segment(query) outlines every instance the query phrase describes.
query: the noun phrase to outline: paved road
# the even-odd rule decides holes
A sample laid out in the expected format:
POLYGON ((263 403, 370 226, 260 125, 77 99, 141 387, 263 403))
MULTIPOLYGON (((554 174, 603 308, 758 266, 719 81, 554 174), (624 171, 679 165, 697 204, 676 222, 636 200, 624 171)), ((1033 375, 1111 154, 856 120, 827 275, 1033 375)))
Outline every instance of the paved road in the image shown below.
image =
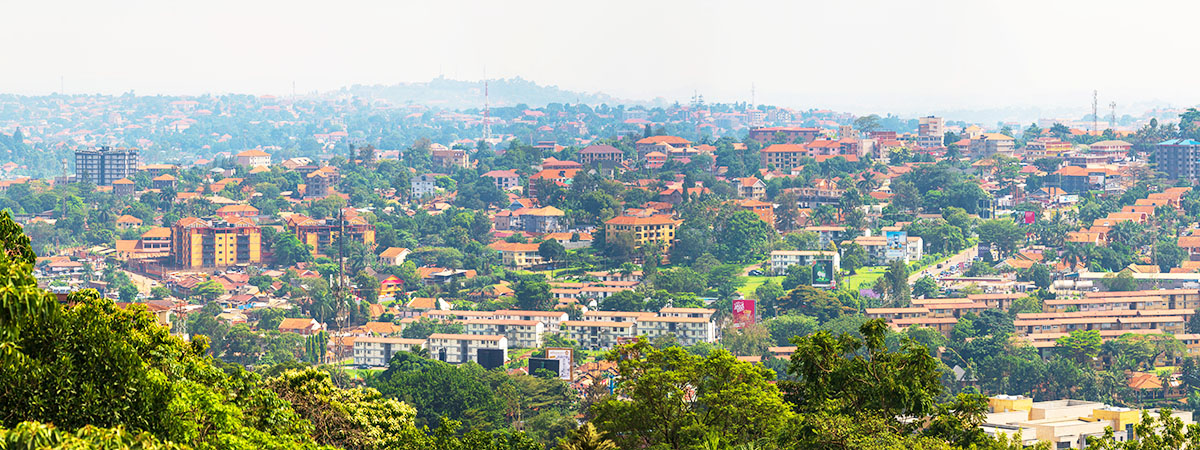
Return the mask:
POLYGON ((908 280, 910 284, 914 283, 919 279, 926 275, 936 278, 938 273, 951 265, 955 265, 961 263, 966 263, 972 261, 977 255, 978 250, 977 246, 972 245, 965 250, 953 256, 946 261, 942 263, 943 269, 937 269, 938 264, 935 264, 915 273, 911 274, 908 280))

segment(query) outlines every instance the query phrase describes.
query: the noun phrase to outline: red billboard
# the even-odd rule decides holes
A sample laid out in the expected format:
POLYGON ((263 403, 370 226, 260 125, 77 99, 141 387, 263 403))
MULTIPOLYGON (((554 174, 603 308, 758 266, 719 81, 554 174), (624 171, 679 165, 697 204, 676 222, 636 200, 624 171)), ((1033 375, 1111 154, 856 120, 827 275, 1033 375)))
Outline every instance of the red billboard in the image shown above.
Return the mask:
POLYGON ((736 327, 740 327, 754 324, 756 317, 755 300, 751 299, 735 299, 732 304, 733 314, 733 319, 736 327))
POLYGON ((1035 221, 1036 216, 1034 211, 1025 211, 1024 214, 1024 224, 1028 225, 1034 223, 1035 221))

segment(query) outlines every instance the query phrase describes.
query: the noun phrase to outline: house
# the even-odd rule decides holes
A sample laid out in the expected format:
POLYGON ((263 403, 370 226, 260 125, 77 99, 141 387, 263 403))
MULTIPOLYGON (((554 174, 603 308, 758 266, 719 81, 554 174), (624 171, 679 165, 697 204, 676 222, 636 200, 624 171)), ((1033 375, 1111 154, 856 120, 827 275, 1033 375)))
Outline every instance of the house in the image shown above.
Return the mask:
POLYGON ((509 170, 493 170, 480 175, 483 177, 492 178, 497 188, 503 191, 505 191, 520 187, 519 176, 516 172, 509 170))
POLYGON ((135 183, 127 178, 122 178, 112 182, 112 192, 114 195, 125 196, 130 196, 134 195, 136 188, 135 183))
POLYGON ((151 181, 151 187, 155 189, 174 189, 177 184, 177 178, 169 174, 163 174, 153 178, 151 181))
POLYGON ((775 226, 774 205, 771 203, 753 199, 741 199, 734 203, 741 209, 755 213, 762 221, 773 227, 775 226))
POLYGON ((143 222, 142 220, 136 217, 129 215, 122 215, 116 219, 116 227, 119 229, 126 230, 142 226, 143 222))
POLYGON ((793 144, 798 143, 803 144, 815 140, 820 133, 820 129, 813 127, 763 127, 749 130, 749 138, 764 144, 780 139, 788 144, 793 144))
POLYGON ((324 325, 311 318, 286 318, 281 321, 278 327, 279 332, 287 332, 305 335, 311 335, 316 333, 325 329, 324 325))
POLYGON ((498 352, 501 364, 507 360, 508 341, 505 336, 493 335, 481 335, 434 333, 426 341, 426 346, 432 359, 454 364, 459 364, 473 361, 479 363, 480 350, 492 350, 498 352))
MULTIPOLYGON (((863 247, 867 254, 868 265, 887 265, 893 258, 888 256, 888 251, 887 238, 884 236, 861 236, 853 240, 854 243, 863 247)), ((907 236, 907 243, 904 249, 902 258, 905 263, 909 263, 920 260, 923 254, 923 238, 915 236, 907 236)))
POLYGON ((410 179, 412 198, 419 199, 437 192, 436 179, 440 174, 429 173, 425 174, 419 175, 410 179))
POLYGON ((461 168, 467 168, 470 164, 467 154, 464 150, 458 149, 436 149, 430 151, 430 155, 431 161, 435 167, 447 168, 447 169, 456 167, 461 168))
POLYGON ((582 163, 586 166, 603 162, 618 163, 624 159, 624 152, 610 145, 591 145, 579 151, 579 155, 582 163))
POLYGON ((565 212, 557 208, 550 206, 539 208, 523 208, 513 212, 513 216, 518 222, 517 229, 530 233, 551 233, 563 231, 567 228, 564 222, 565 212))
POLYGON ((249 166, 253 167, 270 165, 271 157, 268 153, 258 149, 252 149, 241 152, 236 155, 237 164, 241 166, 249 166))
POLYGON ((403 264, 407 257, 411 253, 407 248, 395 247, 389 247, 383 251, 378 255, 379 261, 384 264, 392 266, 399 266, 403 264))
POLYGON ((661 150, 682 149, 690 146, 691 142, 681 137, 660 135, 645 138, 638 140, 635 144, 636 150, 639 160, 645 160, 648 153, 659 151, 665 156, 667 152, 661 150))
POLYGON ((766 184, 761 180, 755 177, 737 178, 738 196, 743 199, 763 200, 765 196, 765 192, 766 184))
POLYGON ((381 298, 395 298, 397 293, 401 292, 404 287, 404 281, 395 275, 390 275, 380 280, 380 285, 378 295, 381 298))
POLYGON ((543 263, 543 258, 538 252, 539 248, 539 244, 535 243, 513 243, 500 241, 488 245, 488 247, 500 253, 502 262, 505 267, 516 269, 524 269, 543 263))
POLYGON ((1009 136, 998 133, 984 133, 979 136, 970 140, 968 151, 972 157, 988 157, 997 154, 1002 154, 1012 156, 1015 145, 1015 139, 1009 136))
POLYGON ((802 144, 773 144, 759 151, 763 166, 769 168, 789 172, 794 169, 802 167, 804 159, 809 157, 809 152, 806 146, 802 144))
POLYGON ((251 205, 243 204, 234 204, 232 205, 227 205, 217 209, 216 214, 228 221, 238 218, 248 218, 252 220, 257 220, 259 215, 259 210, 251 205))
POLYGON ((568 320, 568 313, 561 311, 538 311, 516 310, 499 310, 495 311, 495 318, 509 320, 532 320, 542 322, 545 326, 547 332, 557 333, 562 322, 568 320))

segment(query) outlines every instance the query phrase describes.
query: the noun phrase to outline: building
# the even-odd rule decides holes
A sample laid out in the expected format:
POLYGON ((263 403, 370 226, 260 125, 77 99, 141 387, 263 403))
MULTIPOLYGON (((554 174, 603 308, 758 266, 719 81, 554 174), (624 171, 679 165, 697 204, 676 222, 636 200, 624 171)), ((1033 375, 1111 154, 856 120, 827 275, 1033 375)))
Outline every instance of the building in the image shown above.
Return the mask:
POLYGON ((592 145, 580 150, 579 155, 581 161, 585 166, 603 162, 620 163, 624 158, 624 154, 621 150, 609 145, 592 145))
POLYGON ((560 329, 560 324, 569 318, 567 313, 562 311, 540 311, 518 310, 497 310, 494 314, 494 318, 509 320, 520 320, 525 321, 532 320, 542 322, 545 326, 546 332, 557 333, 560 329))
POLYGON ((492 178, 497 188, 503 191, 505 191, 520 187, 519 179, 519 175, 513 171, 509 170, 493 170, 482 174, 482 177, 492 178))
POLYGON ((1120 140, 1105 140, 1094 143, 1089 146, 1089 153, 1099 156, 1107 157, 1113 160, 1121 160, 1126 158, 1133 144, 1120 140))
MULTIPOLYGON (((887 265, 891 260, 887 254, 887 238, 884 236, 864 236, 853 239, 853 242, 863 247, 867 254, 867 265, 887 265)), ((903 261, 909 263, 920 260, 923 254, 923 238, 915 236, 907 236, 907 245, 905 245, 903 261)))
POLYGON ((408 249, 399 247, 389 247, 378 255, 380 262, 387 265, 396 266, 402 265, 406 259, 407 256, 411 253, 408 249))
POLYGON ((411 194, 413 199, 419 199, 427 195, 430 195, 437 192, 436 179, 439 174, 427 173, 411 178, 410 182, 411 186, 411 194))
POLYGON ((386 367, 395 353, 411 351, 416 348, 424 347, 426 340, 386 337, 362 336, 356 338, 354 342, 353 357, 355 365, 367 365, 373 367, 386 367))
POLYGON ((151 187, 155 189, 174 189, 177 184, 177 178, 169 174, 163 174, 155 177, 151 180, 151 187))
POLYGON ((98 148, 78 150, 75 151, 75 182, 89 182, 99 186, 107 186, 120 179, 132 179, 136 173, 138 168, 139 150, 129 148, 115 148, 104 146, 98 148))
POLYGON ((288 217, 286 224, 289 230, 298 237, 302 243, 312 246, 314 255, 318 257, 336 253, 337 249, 330 249, 331 244, 336 243, 339 236, 344 232, 349 241, 361 243, 371 248, 375 247, 375 227, 367 222, 365 218, 359 215, 352 209, 345 209, 341 218, 314 219, 298 214, 288 217))
MULTIPOLYGON (((1003 434, 1011 438, 1020 433, 1023 445, 1030 446, 1043 442, 1056 449, 1082 449, 1088 446, 1087 437, 1102 437, 1107 429, 1112 429, 1115 440, 1122 441, 1137 439, 1133 427, 1141 422, 1143 410, 1111 406, 1097 402, 1067 399, 1035 402, 1030 397, 1002 395, 989 398, 988 409, 980 428, 993 437, 1003 434)), ((1181 420, 1185 427, 1193 423, 1191 411, 1175 411, 1171 415, 1181 420)), ((1157 416, 1155 411, 1145 411, 1157 416)))
POLYGON ((126 230, 142 226, 143 222, 142 220, 136 217, 129 215, 122 215, 116 219, 115 223, 117 228, 122 230, 126 230))
POLYGON ((775 226, 774 207, 772 203, 751 199, 744 199, 735 202, 738 207, 744 210, 750 211, 756 214, 764 222, 773 227, 775 226))
POLYGON ((785 143, 807 143, 815 140, 820 133, 820 128, 802 127, 764 127, 749 130, 749 138, 764 144, 775 141, 776 137, 780 137, 785 143))
POLYGON ((514 243, 499 241, 488 245, 488 247, 500 253, 503 265, 508 268, 519 269, 529 268, 542 263, 544 258, 538 253, 539 248, 539 244, 535 243, 514 243))
POLYGON ((1167 173, 1168 177, 1175 179, 1184 179, 1195 182, 1200 180, 1200 142, 1189 139, 1172 139, 1157 144, 1154 149, 1157 167, 1167 173))
POLYGON ((969 145, 969 152, 972 157, 988 157, 996 154, 1013 155, 1015 144, 1014 138, 1000 133, 984 133, 977 137, 971 139, 969 145))
POLYGON ((306 198, 323 198, 329 195, 332 187, 336 186, 340 179, 340 175, 336 167, 330 166, 326 166, 318 169, 307 174, 305 178, 306 182, 304 196, 306 198))
POLYGON ((136 188, 135 182, 127 178, 122 178, 111 182, 112 190, 112 194, 120 196, 131 196, 135 194, 136 188))
POLYGON ((478 357, 479 350, 484 349, 500 350, 503 361, 507 361, 508 339, 504 336, 492 335, 451 334, 434 333, 426 341, 426 346, 432 359, 454 364, 459 364, 469 362, 479 362, 478 357))
POLYGON ((247 218, 239 218, 232 221, 217 219, 210 221, 193 217, 181 219, 172 226, 170 252, 172 264, 181 268, 206 268, 261 263, 261 229, 247 218))
POLYGON ((518 220, 517 229, 531 233, 551 233, 564 231, 566 227, 564 222, 565 212, 557 208, 550 206, 539 208, 523 208, 513 212, 513 217, 518 220))
POLYGON ((542 339, 546 329, 544 323, 536 320, 515 320, 491 318, 477 318, 463 321, 466 333, 473 335, 491 335, 504 336, 511 347, 522 348, 539 348, 542 344, 542 339))
POLYGON ((773 144, 759 151, 763 166, 769 168, 773 167, 778 170, 788 172, 794 169, 803 167, 803 160, 809 157, 809 150, 802 144, 773 144))
POLYGON ((440 149, 430 151, 431 162, 436 167, 447 168, 465 168, 469 166, 469 160, 466 151, 459 149, 440 149))
POLYGON ((918 119, 918 128, 917 145, 922 148, 928 149, 937 148, 944 146, 944 141, 945 131, 943 118, 930 116, 926 117, 922 117, 918 119))
POLYGON ((636 338, 637 334, 636 320, 625 321, 603 320, 585 320, 583 321, 568 321, 564 322, 565 331, 568 338, 577 342, 584 350, 607 350, 624 342, 631 341, 636 338))
POLYGON ((781 275, 786 274, 788 268, 797 264, 806 266, 810 266, 819 260, 832 260, 834 274, 840 271, 840 255, 834 251, 797 251, 779 250, 770 252, 770 267, 772 272, 777 275, 781 275))
POLYGON ((247 218, 253 220, 257 220, 259 216, 259 210, 251 205, 245 204, 233 204, 221 207, 216 212, 217 215, 226 220, 233 220, 239 218, 247 218))
POLYGON ((697 317, 667 317, 661 316, 641 318, 636 322, 636 331, 639 335, 646 336, 649 340, 668 335, 674 336, 680 346, 689 346, 704 342, 716 342, 716 331, 715 326, 709 318, 697 317))
POLYGON ((241 152, 236 155, 236 160, 238 165, 243 166, 257 167, 262 166, 269 166, 271 162, 271 155, 259 149, 252 149, 241 152))
POLYGON ((605 222, 606 236, 610 237, 620 233, 629 233, 633 238, 636 248, 640 249, 644 245, 651 242, 661 243, 664 253, 670 248, 674 241, 676 229, 682 221, 667 215, 654 215, 647 217, 639 217, 623 215, 612 218, 605 222))
POLYGON ((638 140, 635 145, 637 153, 638 160, 646 160, 649 153, 657 151, 663 153, 664 158, 671 150, 678 149, 682 149, 691 146, 691 142, 681 137, 675 136, 661 136, 652 136, 638 140))
POLYGON ((738 196, 743 199, 763 200, 765 196, 765 191, 766 185, 762 180, 755 177, 737 178, 738 196))
POLYGON ((287 332, 305 335, 312 335, 324 330, 324 326, 315 320, 310 318, 285 318, 279 323, 278 330, 281 332, 287 332))

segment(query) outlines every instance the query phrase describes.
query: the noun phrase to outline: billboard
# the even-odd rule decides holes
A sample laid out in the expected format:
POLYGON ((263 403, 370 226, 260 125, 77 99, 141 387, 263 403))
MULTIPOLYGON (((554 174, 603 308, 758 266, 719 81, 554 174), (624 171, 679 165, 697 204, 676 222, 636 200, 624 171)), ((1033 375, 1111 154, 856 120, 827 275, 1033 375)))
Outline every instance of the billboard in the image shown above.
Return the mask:
POLYGON ((903 259, 906 257, 907 241, 907 231, 888 231, 885 233, 886 239, 886 245, 885 256, 887 260, 903 259))
POLYGON ((477 349, 477 363, 489 370, 494 368, 503 367, 505 360, 504 349, 477 349))
POLYGON ((733 320, 736 327, 740 327, 754 324, 756 319, 756 301, 752 299, 739 298, 734 300, 732 304, 733 320))
POLYGON ((570 348, 547 348, 547 359, 554 359, 559 361, 559 367, 558 369, 559 379, 569 381, 573 380, 573 354, 574 350, 570 348))
POLYGON ((834 285, 833 260, 816 260, 812 269, 812 285, 818 287, 828 287, 834 285))
POLYGON ((537 375, 539 370, 546 370, 555 373, 560 373, 560 361, 556 359, 546 358, 535 358, 531 357, 527 359, 529 362, 528 371, 530 375, 537 375))
POLYGON ((1023 216, 1024 224, 1029 225, 1035 223, 1036 215, 1034 211, 1025 211, 1023 216))

